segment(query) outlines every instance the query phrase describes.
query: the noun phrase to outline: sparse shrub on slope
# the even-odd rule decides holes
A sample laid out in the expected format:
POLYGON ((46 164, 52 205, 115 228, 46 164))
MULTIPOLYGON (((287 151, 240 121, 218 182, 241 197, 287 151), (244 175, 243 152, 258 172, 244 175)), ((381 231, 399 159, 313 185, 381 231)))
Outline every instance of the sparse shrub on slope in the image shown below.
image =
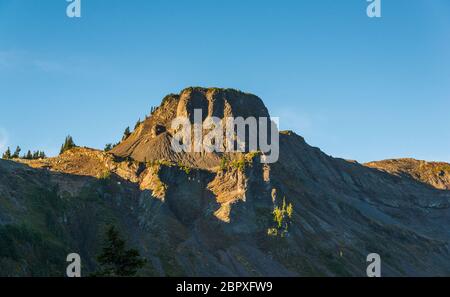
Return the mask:
POLYGON ((246 168, 251 167, 254 161, 255 157, 260 156, 261 153, 257 151, 253 151, 255 152, 251 152, 244 154, 240 155, 239 158, 232 160, 226 155, 223 155, 220 164, 220 169, 223 171, 230 169, 235 169, 241 172, 244 172, 246 168))
POLYGON ((183 163, 179 162, 178 165, 178 167, 188 175, 189 175, 192 169, 188 166, 184 165, 183 163))
POLYGON ((273 212, 273 220, 275 224, 275 227, 269 228, 268 231, 268 235, 275 236, 279 236, 283 237, 287 234, 289 226, 290 226, 293 214, 293 207, 292 203, 287 204, 285 197, 283 200, 282 206, 275 206, 273 212))

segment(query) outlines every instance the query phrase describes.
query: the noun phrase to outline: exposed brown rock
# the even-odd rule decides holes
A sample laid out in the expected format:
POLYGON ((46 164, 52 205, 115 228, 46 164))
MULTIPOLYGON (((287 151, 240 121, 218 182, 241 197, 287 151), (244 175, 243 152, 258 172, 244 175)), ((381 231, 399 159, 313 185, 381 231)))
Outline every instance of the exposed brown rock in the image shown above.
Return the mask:
POLYGON ((379 169, 397 175, 406 175, 420 182, 422 182, 438 189, 450 190, 450 164, 439 162, 429 162, 412 159, 394 159, 390 160, 387 160, 367 163, 366 165, 370 167, 379 169))
POLYGON ((188 117, 193 124, 194 120, 194 109, 202 109, 203 119, 210 115, 222 119, 229 117, 241 117, 246 118, 252 116, 257 118, 262 117, 269 118, 269 114, 261 99, 256 96, 231 89, 203 88, 189 88, 184 90, 178 95, 169 95, 163 99, 162 105, 156 109, 152 116, 145 120, 127 139, 122 142, 111 151, 115 155, 122 157, 130 157, 137 161, 144 162, 155 161, 160 159, 164 159, 176 162, 180 162, 193 167, 197 167, 205 169, 213 169, 219 165, 221 157, 220 154, 212 153, 208 154, 202 153, 175 153, 171 147, 171 138, 174 132, 171 126, 172 120, 180 116, 188 117))

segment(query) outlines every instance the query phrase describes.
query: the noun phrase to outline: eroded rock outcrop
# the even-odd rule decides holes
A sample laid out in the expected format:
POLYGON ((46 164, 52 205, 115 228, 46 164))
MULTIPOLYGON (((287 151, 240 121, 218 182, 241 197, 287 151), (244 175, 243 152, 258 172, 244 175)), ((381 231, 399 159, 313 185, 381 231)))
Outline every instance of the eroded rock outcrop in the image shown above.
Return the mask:
POLYGON ((171 139, 175 132, 172 126, 172 120, 178 117, 185 117, 189 118, 190 122, 194 124, 194 110, 201 110, 203 120, 207 117, 216 117, 223 120, 225 125, 225 119, 228 117, 238 118, 258 117, 270 118, 269 114, 261 99, 256 96, 231 89, 203 88, 189 88, 184 90, 178 95, 169 95, 164 98, 160 107, 156 108, 152 115, 139 125, 132 134, 113 149, 112 153, 117 156, 124 157, 130 157, 135 160, 143 162, 149 162, 163 159, 175 162, 180 162, 189 166, 207 169, 217 169, 220 163, 221 158, 221 154, 213 153, 196 153, 192 152, 186 153, 175 153, 171 146, 171 139))

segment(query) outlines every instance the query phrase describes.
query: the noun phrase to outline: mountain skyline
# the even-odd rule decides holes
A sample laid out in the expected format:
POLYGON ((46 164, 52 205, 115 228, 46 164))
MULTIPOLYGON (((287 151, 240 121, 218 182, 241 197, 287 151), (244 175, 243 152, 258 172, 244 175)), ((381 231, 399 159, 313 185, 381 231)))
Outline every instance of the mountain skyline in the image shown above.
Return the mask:
POLYGON ((450 56, 449 27, 450 4, 443 0, 424 3, 404 0, 383 2, 383 17, 375 21, 365 15, 367 1, 286 1, 282 5, 264 1, 193 2, 173 1, 136 1, 132 7, 123 1, 109 1, 115 5, 104 5, 100 2, 83 2, 83 16, 78 21, 65 17, 66 2, 57 0, 38 2, 5 0, 0 3, 0 102, 4 108, 0 109, 0 151, 20 145, 23 150, 43 150, 49 155, 56 155, 65 137, 70 133, 78 145, 102 149, 106 143, 115 143, 127 126, 133 127, 140 115, 141 119, 169 92, 176 93, 188 86, 234 87, 261 96, 273 115, 280 117, 281 129, 294 131, 330 155, 363 162, 404 157, 433 161, 450 162, 449 118, 447 112, 450 108, 450 56))
MULTIPOLYGON (((176 152, 171 145, 180 127, 170 125, 174 118, 194 116, 196 108, 223 121, 230 117, 267 116, 269 112, 260 97, 232 89, 194 87, 165 97, 150 115, 109 152, 77 146, 68 138, 61 154, 51 158, 0 160, 0 276, 64 276, 66 272, 66 256, 76 254, 81 261, 81 276, 89 276, 101 270, 104 264, 100 257, 105 236, 113 229, 124 235, 123 244, 136 249, 133 253, 143 263, 130 274, 137 276, 235 276, 368 276, 367 256, 376 255, 383 262, 377 276, 447 276, 450 272, 449 252, 450 164, 423 162, 407 159, 362 164, 326 155, 319 148, 310 146, 303 137, 291 131, 279 131, 279 160, 274 163, 263 163, 263 153, 258 151, 232 152, 176 152)), ((202 133, 211 129, 203 126, 202 133)))

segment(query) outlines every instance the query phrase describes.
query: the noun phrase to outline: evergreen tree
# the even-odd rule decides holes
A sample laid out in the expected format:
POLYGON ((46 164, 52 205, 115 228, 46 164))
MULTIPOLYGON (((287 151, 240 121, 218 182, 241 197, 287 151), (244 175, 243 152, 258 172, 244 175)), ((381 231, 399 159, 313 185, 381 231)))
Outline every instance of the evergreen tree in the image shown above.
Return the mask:
POLYGON ((139 119, 135 125, 134 130, 136 130, 139 126, 141 124, 141 120, 139 119))
POLYGON ((100 270, 94 275, 98 276, 121 277, 126 277, 135 276, 138 270, 142 268, 146 264, 146 260, 140 257, 139 252, 134 249, 126 249, 125 245, 125 241, 121 238, 119 233, 113 225, 107 230, 106 239, 102 252, 97 259, 100 265, 100 270))
POLYGON ((126 140, 131 134, 130 129, 131 128, 127 127, 124 132, 123 139, 121 140, 126 140))
POLYGON ((109 143, 105 145, 104 151, 106 152, 110 151, 113 147, 114 146, 110 143, 109 143))
POLYGON ((32 158, 32 159, 36 160, 40 158, 39 157, 40 151, 35 151, 34 153, 33 151, 32 158))
POLYGON ((33 152, 29 150, 28 150, 26 154, 24 154, 20 157, 21 148, 18 145, 17 147, 13 154, 11 154, 11 151, 9 147, 7 149, 3 154, 2 157, 4 159, 15 159, 20 158, 28 160, 34 160, 47 158, 44 152, 38 150, 33 152))
POLYGON ((46 155, 44 151, 40 151, 38 155, 38 159, 45 159, 46 157, 46 155))
POLYGON ((33 159, 33 155, 29 149, 27 153, 24 157, 24 159, 28 159, 29 160, 33 159))
POLYGON ((3 154, 2 158, 6 160, 8 160, 12 158, 11 153, 11 151, 9 147, 7 149, 3 154))
POLYGON ((20 158, 19 157, 19 155, 21 151, 21 148, 18 146, 17 146, 15 151, 11 158, 14 159, 20 158))
POLYGON ((65 140, 64 144, 61 147, 60 154, 64 153, 64 152, 73 148, 76 147, 75 142, 74 144, 73 138, 69 135, 68 135, 65 140))

